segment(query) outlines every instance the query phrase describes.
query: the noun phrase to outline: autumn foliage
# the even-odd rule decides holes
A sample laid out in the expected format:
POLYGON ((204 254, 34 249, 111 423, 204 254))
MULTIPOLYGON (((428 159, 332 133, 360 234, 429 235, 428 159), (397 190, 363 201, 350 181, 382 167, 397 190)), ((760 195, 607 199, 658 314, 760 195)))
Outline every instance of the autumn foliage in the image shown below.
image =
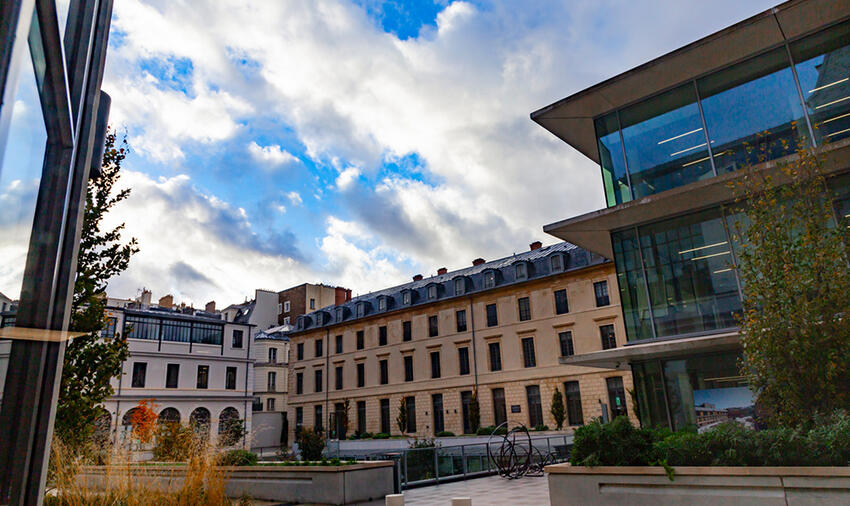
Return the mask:
POLYGON ((146 399, 140 401, 138 405, 132 410, 130 421, 133 436, 143 443, 148 443, 152 441, 156 431, 158 416, 156 410, 156 405, 153 399, 146 399))

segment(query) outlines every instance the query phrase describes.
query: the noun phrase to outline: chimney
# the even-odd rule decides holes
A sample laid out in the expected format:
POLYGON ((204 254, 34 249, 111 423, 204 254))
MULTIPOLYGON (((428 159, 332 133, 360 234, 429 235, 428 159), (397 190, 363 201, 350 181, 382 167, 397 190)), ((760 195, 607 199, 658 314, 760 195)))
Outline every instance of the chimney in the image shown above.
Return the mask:
POLYGON ((542 247, 542 243, 539 241, 534 241, 536 242, 532 242, 529 246, 531 251, 533 251, 541 248, 542 247))
POLYGON ((485 263, 485 260, 482 258, 477 258, 473 260, 472 263, 473 266, 477 266, 485 263))
POLYGON ((438 269, 437 272, 438 275, 443 275, 447 273, 447 268, 443 267, 442 267, 438 269))
POLYGON ((338 305, 343 304, 351 299, 351 290, 341 287, 335 287, 334 305, 338 305))
POLYGON ((205 312, 211 313, 215 313, 216 311, 216 305, 215 301, 209 301, 205 306, 205 312))
POLYGON ((137 300, 142 307, 145 308, 149 307, 151 302, 151 291, 143 288, 141 296, 137 300))
POLYGON ((169 294, 168 294, 159 299, 159 303, 158 303, 160 307, 168 308, 172 308, 173 304, 173 296, 169 294))
POLYGON ((423 279, 423 275, 422 274, 418 274, 413 276, 413 281, 420 281, 423 279))

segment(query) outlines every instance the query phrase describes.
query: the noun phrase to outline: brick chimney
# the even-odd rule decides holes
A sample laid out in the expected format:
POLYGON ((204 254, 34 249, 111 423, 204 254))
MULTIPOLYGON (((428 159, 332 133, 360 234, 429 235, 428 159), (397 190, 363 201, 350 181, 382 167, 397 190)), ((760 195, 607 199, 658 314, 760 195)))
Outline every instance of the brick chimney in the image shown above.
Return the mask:
POLYGON ((420 281, 423 279, 423 275, 421 274, 417 274, 413 276, 413 281, 420 281))
POLYGON ((215 301, 211 301, 205 304, 205 312, 211 313, 215 313, 216 311, 216 305, 215 301))
POLYGON ((337 305, 343 304, 351 299, 351 290, 341 287, 335 287, 335 299, 334 304, 337 305))
POLYGON ((473 266, 477 266, 485 263, 485 260, 482 258, 477 258, 473 260, 472 263, 473 266))
POLYGON ((437 270, 437 274, 439 275, 443 275, 447 273, 448 272, 446 267, 442 267, 437 270))
POLYGON ((169 294, 160 298, 158 304, 160 307, 169 308, 169 309, 173 307, 173 296, 169 294))
POLYGON ((150 306, 151 302, 151 297, 152 295, 150 290, 143 289, 141 295, 135 300, 140 304, 142 308, 146 308, 150 306))
POLYGON ((539 241, 534 241, 536 242, 532 242, 529 246, 531 251, 533 251, 541 248, 542 247, 542 243, 539 241))

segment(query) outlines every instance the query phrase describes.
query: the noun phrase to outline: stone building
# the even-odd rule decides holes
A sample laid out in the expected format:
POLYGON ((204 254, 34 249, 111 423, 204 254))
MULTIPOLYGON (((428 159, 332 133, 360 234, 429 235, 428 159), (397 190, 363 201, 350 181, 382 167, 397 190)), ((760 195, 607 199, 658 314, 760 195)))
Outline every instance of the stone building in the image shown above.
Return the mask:
POLYGON ((628 372, 559 364, 559 357, 613 348, 624 344, 624 329, 616 287, 613 263, 565 242, 543 248, 538 241, 527 252, 489 262, 477 258, 471 267, 449 272, 444 267, 429 279, 418 275, 409 283, 372 293, 300 317, 289 336, 291 344, 289 384, 290 440, 298 427, 330 428, 332 437, 347 436, 339 420, 348 400, 348 432, 401 433, 395 421, 403 404, 408 412, 406 434, 427 437, 446 430, 458 434, 474 431, 469 417, 473 397, 477 391, 482 427, 503 422, 556 426, 549 409, 555 387, 565 394, 568 415, 565 426, 576 426, 600 415, 633 414, 626 393, 633 386, 628 372))

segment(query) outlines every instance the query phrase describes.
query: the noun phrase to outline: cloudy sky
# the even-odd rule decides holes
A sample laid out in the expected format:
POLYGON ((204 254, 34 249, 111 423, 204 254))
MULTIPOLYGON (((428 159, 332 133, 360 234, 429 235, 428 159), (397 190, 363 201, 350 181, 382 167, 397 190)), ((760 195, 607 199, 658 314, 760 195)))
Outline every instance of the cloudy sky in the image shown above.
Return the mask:
POLYGON ((455 1, 345 0, 229 1, 121 0, 116 2, 104 88, 113 98, 111 123, 127 135, 133 152, 126 162, 122 184, 133 188, 131 197, 114 211, 112 220, 127 223, 127 235, 137 236, 141 250, 126 273, 111 283, 110 295, 133 297, 142 286, 196 305, 215 299, 221 306, 253 296, 254 288, 281 289, 304 282, 339 284, 360 293, 409 280, 414 273, 433 274, 438 267, 461 268, 477 257, 492 259, 527 249, 529 241, 555 242, 542 232, 542 225, 604 206, 598 168, 529 119, 529 112, 772 6, 765 0, 667 1, 455 1))

